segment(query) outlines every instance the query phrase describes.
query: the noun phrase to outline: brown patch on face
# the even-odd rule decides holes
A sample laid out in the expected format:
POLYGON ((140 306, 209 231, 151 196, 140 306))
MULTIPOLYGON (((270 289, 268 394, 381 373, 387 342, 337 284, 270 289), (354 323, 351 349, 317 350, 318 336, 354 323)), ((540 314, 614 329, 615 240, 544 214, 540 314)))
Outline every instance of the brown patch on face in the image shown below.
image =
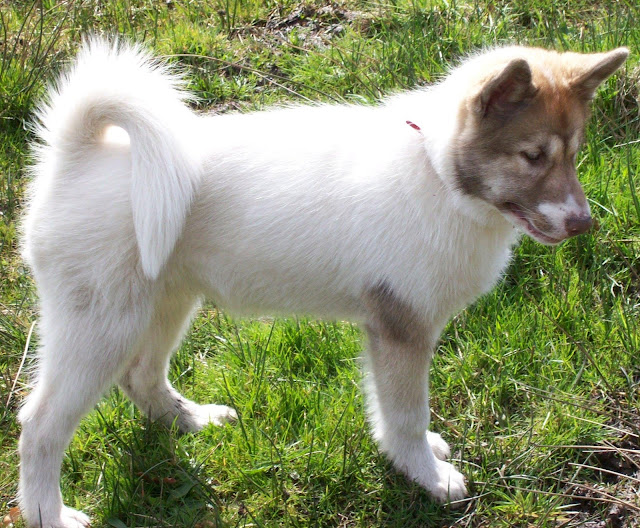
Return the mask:
POLYGON ((387 283, 383 281, 368 289, 364 295, 364 303, 370 315, 368 328, 371 333, 376 334, 386 340, 402 344, 424 342, 427 338, 427 330, 425 325, 412 307, 398 296, 387 283))
POLYGON ((473 169, 474 165, 473 159, 470 155, 469 157, 458 157, 455 161, 456 181, 457 179, 458 188, 467 195, 481 199, 488 194, 489 189, 483 179, 478 175, 477 171, 473 169))
MULTIPOLYGON (((474 159, 476 157, 474 151, 465 147, 460 137, 457 140, 454 151, 454 163, 455 177, 457 186, 464 194, 481 199, 489 190, 481 177, 473 167, 475 166, 474 159)), ((458 120, 458 129, 463 133, 468 126, 476 117, 468 106, 462 105, 459 111, 458 120)))
POLYGON ((581 137, 588 112, 586 101, 568 85, 564 61, 559 60, 560 54, 541 50, 522 51, 531 66, 532 97, 524 99, 518 104, 513 105, 509 113, 493 112, 484 115, 473 111, 473 101, 462 107, 458 117, 459 131, 454 148, 454 166, 457 186, 464 194, 482 199, 502 209, 508 201, 530 206, 544 201, 563 202, 571 192, 579 202, 583 194, 575 175, 574 163, 575 147, 581 137), (541 154, 540 162, 526 162, 526 153, 541 154), (551 144, 560 140, 563 148, 550 149, 551 144), (532 54, 531 58, 526 57, 527 52, 532 54))
POLYGON ((565 87, 541 83, 539 100, 535 101, 530 108, 525 111, 521 119, 514 122, 513 137, 518 138, 517 148, 526 151, 530 150, 540 153, 540 160, 522 163, 522 151, 515 150, 511 155, 518 158, 521 166, 511 174, 518 189, 512 200, 522 206, 530 212, 537 227, 544 231, 554 229, 543 216, 535 213, 537 205, 545 202, 561 204, 571 195, 578 204, 586 207, 586 198, 577 177, 575 165, 575 154, 582 137, 585 123, 588 116, 588 109, 583 101, 565 87), (532 143, 528 142, 527 133, 531 136, 532 143))

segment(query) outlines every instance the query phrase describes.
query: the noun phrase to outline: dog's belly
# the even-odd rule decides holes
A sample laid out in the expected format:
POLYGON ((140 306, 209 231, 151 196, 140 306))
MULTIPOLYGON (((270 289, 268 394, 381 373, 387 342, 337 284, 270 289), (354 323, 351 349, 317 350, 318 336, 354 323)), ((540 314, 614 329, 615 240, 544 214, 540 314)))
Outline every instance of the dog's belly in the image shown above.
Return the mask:
POLYGON ((206 298, 235 314, 248 316, 263 315, 306 315, 318 318, 359 320, 363 317, 362 292, 366 287, 367 280, 354 270, 343 269, 344 262, 337 259, 332 261, 311 257, 302 260, 300 255, 291 254, 289 259, 276 251, 269 253, 243 252, 241 247, 227 247, 209 253, 201 259, 191 259, 187 275, 196 279, 199 289, 206 298))
POLYGON ((294 282, 280 281, 274 285, 274 278, 267 275, 254 274, 249 280, 239 275, 235 281, 224 284, 210 284, 204 295, 217 304, 235 314, 245 316, 268 315, 299 315, 332 320, 348 320, 357 322, 364 319, 363 307, 359 298, 339 289, 319 288, 318 284, 301 285, 294 282))
POLYGON ((357 244, 331 237, 314 237, 304 244, 295 236, 271 239, 265 232, 262 237, 245 239, 241 236, 234 240, 224 237, 210 240, 210 246, 191 253, 186 267, 188 276, 195 279, 202 294, 222 307, 238 315, 305 315, 319 318, 349 320, 359 323, 367 317, 364 300, 368 291, 383 283, 393 289, 394 295, 408 303, 427 320, 438 326, 444 325, 447 319, 492 288, 499 279, 510 257, 509 243, 481 245, 465 253, 457 253, 450 247, 421 246, 406 240, 397 240, 385 247, 370 241, 357 248, 357 244))

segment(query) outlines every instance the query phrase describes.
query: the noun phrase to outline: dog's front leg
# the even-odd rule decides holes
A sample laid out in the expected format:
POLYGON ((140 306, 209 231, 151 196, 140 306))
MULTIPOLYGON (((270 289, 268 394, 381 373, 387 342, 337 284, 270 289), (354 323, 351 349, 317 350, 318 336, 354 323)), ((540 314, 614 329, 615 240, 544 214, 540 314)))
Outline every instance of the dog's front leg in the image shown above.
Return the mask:
POLYGON ((429 425, 429 370, 435 338, 429 334, 427 325, 421 324, 408 305, 398 299, 386 285, 369 292, 367 300, 370 315, 368 324, 369 346, 365 364, 366 372, 367 405, 374 435, 381 448, 391 460, 397 469, 424 487, 440 502, 459 500, 467 495, 463 475, 444 459, 449 455, 449 448, 439 434, 426 432, 429 425))

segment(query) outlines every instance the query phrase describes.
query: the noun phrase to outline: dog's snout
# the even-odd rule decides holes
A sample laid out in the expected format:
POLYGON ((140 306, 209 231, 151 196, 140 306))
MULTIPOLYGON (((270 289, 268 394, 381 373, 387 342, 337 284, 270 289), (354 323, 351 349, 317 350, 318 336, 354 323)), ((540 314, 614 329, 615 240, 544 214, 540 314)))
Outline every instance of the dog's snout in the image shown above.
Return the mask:
POLYGON ((593 222, 592 217, 588 214, 583 214, 581 215, 572 215, 568 217, 565 221, 565 228, 567 232, 570 236, 575 236, 587 232, 591 227, 593 222))

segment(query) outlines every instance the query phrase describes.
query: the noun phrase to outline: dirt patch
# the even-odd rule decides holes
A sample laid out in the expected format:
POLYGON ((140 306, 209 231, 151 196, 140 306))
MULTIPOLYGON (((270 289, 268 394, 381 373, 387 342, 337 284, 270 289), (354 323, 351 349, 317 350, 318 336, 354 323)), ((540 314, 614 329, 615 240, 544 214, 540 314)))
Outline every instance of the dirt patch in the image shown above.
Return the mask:
POLYGON ((346 8, 345 6, 335 3, 326 4, 321 6, 303 3, 286 13, 277 8, 271 12, 267 19, 254 22, 251 26, 239 29, 239 34, 250 34, 257 38, 269 40, 275 38, 281 41, 283 40, 305 49, 315 47, 327 47, 336 36, 343 35, 347 27, 353 27, 360 29, 367 26, 372 17, 371 13, 366 13, 346 8))
MULTIPOLYGON (((640 437, 638 433, 640 424, 640 416, 627 411, 628 407, 621 407, 616 398, 599 391, 593 395, 596 400, 604 402, 611 417, 607 425, 619 432, 619 439, 601 446, 594 446, 584 451, 592 451, 586 462, 579 468, 592 474, 592 478, 576 480, 568 484, 564 492, 576 498, 577 507, 576 520, 582 520, 576 525, 591 528, 640 528, 640 437)), ((624 401, 625 395, 619 394, 620 401, 624 401)))

